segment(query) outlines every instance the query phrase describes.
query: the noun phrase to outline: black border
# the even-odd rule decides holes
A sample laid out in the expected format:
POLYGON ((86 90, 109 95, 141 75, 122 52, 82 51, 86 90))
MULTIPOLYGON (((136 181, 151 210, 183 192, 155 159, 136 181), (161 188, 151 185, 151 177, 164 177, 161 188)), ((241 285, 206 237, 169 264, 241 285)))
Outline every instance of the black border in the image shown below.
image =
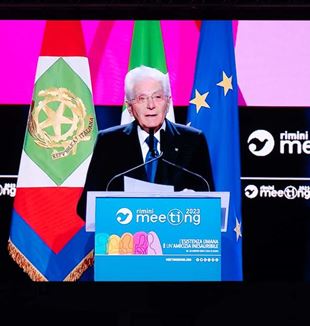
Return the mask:
POLYGON ((58 0, 24 1, 19 0, 11 1, 0 1, 0 19, 39 19, 43 20, 52 19, 66 19, 95 20, 116 19, 120 20, 127 19, 158 19, 162 20, 177 19, 189 19, 193 20, 212 19, 259 20, 306 20, 310 19, 310 4, 305 1, 281 1, 272 0, 266 1, 252 0, 244 1, 240 0, 230 1, 193 0, 189 1, 164 0, 146 1, 140 0, 132 1, 128 0, 124 2, 120 1, 94 0, 77 0, 73 1, 67 0, 62 1, 58 0))

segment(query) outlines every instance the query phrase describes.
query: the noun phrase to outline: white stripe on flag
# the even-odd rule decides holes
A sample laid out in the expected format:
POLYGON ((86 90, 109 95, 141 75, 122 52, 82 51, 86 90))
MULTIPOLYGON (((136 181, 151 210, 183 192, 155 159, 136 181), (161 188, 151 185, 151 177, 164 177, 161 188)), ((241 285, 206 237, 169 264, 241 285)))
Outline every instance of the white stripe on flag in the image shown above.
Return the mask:
MULTIPOLYGON (((38 166, 31 160, 27 154, 23 150, 21 160, 17 182, 17 187, 57 187, 57 184, 38 166)), ((71 175, 67 178, 61 186, 64 187, 83 187, 85 182, 88 166, 91 159, 91 154, 71 175)))
POLYGON ((84 57, 63 57, 63 58, 70 66, 80 77, 82 79, 89 89, 92 94, 92 87, 91 82, 89 65, 88 58, 84 57))
POLYGON ((171 85, 168 71, 166 74, 167 81, 168 79, 169 92, 171 95, 170 103, 169 106, 168 111, 166 117, 166 118, 172 122, 175 122, 175 117, 174 112, 173 101, 171 91, 171 85))
POLYGON ((56 62, 59 57, 51 56, 40 56, 38 60, 36 73, 35 82, 36 83, 37 81, 45 72, 47 70, 56 62))
POLYGON ((123 112, 122 110, 121 121, 121 125, 129 123, 133 121, 134 120, 132 116, 129 113, 128 109, 126 108, 123 112))
POLYGON ((166 116, 168 120, 172 121, 170 122, 175 122, 174 109, 172 101, 172 98, 170 101, 168 112, 166 116))
POLYGON ((17 187, 53 187, 57 186, 41 168, 34 163, 29 157, 24 150, 22 152, 17 183, 17 187))
MULTIPOLYGON (((67 64, 73 69, 75 73, 79 75, 81 79, 82 79, 89 89, 92 94, 92 87, 91 82, 89 65, 88 58, 84 57, 78 57, 74 56, 76 57, 62 57, 67 64)), ((44 74, 46 70, 50 68, 60 57, 56 56, 40 56, 38 62, 35 80, 35 82, 44 74)))
POLYGON ((62 185, 64 187, 84 187, 85 179, 86 181, 86 176, 88 168, 92 155, 89 155, 87 159, 66 179, 62 185))

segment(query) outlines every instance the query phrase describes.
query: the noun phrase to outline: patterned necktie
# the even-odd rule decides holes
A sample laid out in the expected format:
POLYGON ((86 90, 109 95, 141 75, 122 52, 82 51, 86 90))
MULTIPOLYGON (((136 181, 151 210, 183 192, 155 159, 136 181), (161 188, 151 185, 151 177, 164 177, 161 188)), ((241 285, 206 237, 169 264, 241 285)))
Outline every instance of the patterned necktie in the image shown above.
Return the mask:
MULTIPOLYGON (((154 161, 150 163, 145 165, 148 181, 154 183, 157 166, 158 160, 154 160, 154 161)), ((149 150, 146 156, 145 162, 147 162, 154 158, 158 156, 159 154, 157 150, 157 145, 158 141, 156 137, 154 137, 154 149, 152 152, 149 148, 149 150)), ((149 135, 146 139, 146 142, 149 147, 150 147, 149 140, 150 142, 149 135)))

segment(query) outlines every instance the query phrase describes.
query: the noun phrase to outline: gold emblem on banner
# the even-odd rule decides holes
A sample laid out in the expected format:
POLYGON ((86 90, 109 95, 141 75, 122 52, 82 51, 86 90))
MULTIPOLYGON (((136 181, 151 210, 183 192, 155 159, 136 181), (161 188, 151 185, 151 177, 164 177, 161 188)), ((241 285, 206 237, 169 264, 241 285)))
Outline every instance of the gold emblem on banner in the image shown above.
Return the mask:
POLYGON ((71 154, 76 154, 77 146, 80 141, 86 141, 90 140, 90 133, 93 129, 94 117, 91 116, 86 119, 86 109, 81 99, 65 88, 51 88, 39 91, 38 96, 44 98, 37 103, 33 103, 32 106, 28 124, 28 130, 37 145, 44 148, 52 148, 53 151, 51 155, 53 159, 57 159, 65 157, 71 154), (88 119, 88 125, 86 126, 88 119))

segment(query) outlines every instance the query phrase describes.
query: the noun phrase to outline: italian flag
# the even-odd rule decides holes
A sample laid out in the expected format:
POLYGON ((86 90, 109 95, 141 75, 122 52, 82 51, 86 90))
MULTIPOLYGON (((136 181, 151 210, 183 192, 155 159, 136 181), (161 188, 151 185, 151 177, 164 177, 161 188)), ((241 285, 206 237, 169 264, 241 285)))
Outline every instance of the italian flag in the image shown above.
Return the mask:
POLYGON ((40 56, 38 61, 32 102, 29 112, 19 170, 16 196, 14 201, 8 249, 13 260, 35 281, 76 281, 93 263, 93 234, 85 232, 85 222, 76 214, 76 206, 83 188, 98 129, 92 98, 92 91, 89 64, 86 55, 81 23, 77 21, 47 21, 40 56))
MULTIPOLYGON (((135 21, 134 24, 129 63, 129 71, 141 65, 143 65, 155 68, 168 75, 167 70, 164 46, 161 29, 160 21, 135 21)), ((125 124, 133 121, 133 120, 128 111, 126 105, 123 106, 121 120, 121 124, 125 124)), ((172 100, 170 100, 170 106, 166 117, 171 121, 174 122, 175 120, 172 100)))

